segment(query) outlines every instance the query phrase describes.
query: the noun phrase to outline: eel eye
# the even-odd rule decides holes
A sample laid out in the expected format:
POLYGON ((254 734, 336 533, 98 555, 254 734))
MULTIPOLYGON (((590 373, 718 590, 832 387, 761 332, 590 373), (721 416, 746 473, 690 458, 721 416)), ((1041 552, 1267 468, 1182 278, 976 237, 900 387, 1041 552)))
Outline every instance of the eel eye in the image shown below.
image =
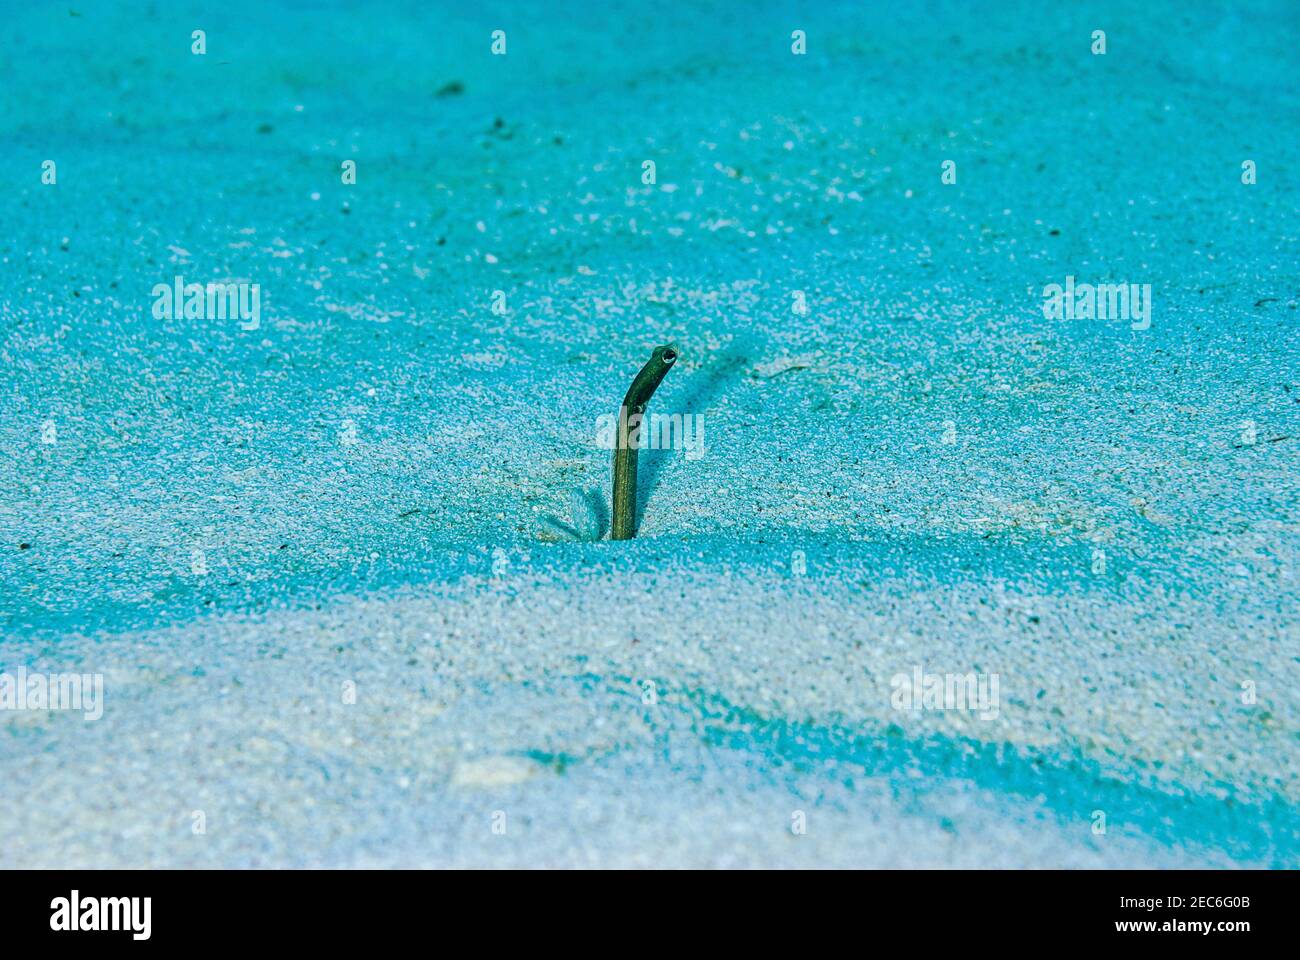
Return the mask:
POLYGON ((677 355, 671 348, 664 351, 662 357, 663 361, 670 364, 675 361, 677 355))

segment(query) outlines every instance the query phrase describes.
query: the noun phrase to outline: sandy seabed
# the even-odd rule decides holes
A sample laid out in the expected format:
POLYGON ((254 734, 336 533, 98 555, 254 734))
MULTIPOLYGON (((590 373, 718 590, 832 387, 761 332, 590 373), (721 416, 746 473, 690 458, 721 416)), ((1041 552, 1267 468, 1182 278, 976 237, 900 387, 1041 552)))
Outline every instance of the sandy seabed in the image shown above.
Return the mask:
POLYGON ((1300 866, 1300 631, 1297 622, 1298 249, 1296 5, 1084 4, 1045 29, 1038 3, 926 3, 887 15, 850 3, 820 3, 793 22, 786 4, 674 4, 648 18, 636 3, 464 6, 402 2, 374 10, 233 1, 202 15, 161 5, 106 3, 14 11, 4 56, 0 164, 0 669, 103 676, 103 717, 42 710, 0 712, 0 866, 1300 866), (593 541, 608 524, 609 457, 594 435, 656 343, 681 349, 652 409, 703 419, 703 451, 641 454, 641 528, 633 542, 593 541), (1150 285, 1149 323, 1045 316, 1044 288, 1069 281, 1150 285), (151 290, 184 280, 259 284, 258 324, 155 313, 151 290), (998 679, 989 709, 900 709, 897 678, 918 673, 998 679), (1110 50, 1092 56, 1088 36, 1101 25, 1110 50), (510 36, 504 58, 488 51, 493 29, 510 36), (790 53, 791 30, 806 31, 808 54, 790 53))

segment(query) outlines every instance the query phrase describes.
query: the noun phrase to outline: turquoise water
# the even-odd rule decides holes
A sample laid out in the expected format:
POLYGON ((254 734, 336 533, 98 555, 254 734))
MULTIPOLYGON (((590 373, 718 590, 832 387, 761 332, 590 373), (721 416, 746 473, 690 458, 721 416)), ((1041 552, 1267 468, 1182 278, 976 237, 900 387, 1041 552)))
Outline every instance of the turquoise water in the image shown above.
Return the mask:
POLYGON ((1300 828, 1300 633, 1297 629, 1297 121, 1297 5, 922 3, 887 11, 849 3, 451 4, 80 3, 13 10, 1 60, 0 353, 0 667, 104 672, 109 708, 95 725, 56 714, 0 716, 0 811, 31 839, 6 855, 44 864, 492 863, 502 854, 479 820, 500 803, 531 825, 504 862, 535 864, 1045 865, 1296 866, 1300 828), (653 409, 705 416, 707 454, 641 453, 641 534, 631 543, 569 542, 546 517, 570 518, 574 491, 608 501, 609 460, 592 438, 656 343, 682 350, 653 409), (890 709, 889 677, 914 667, 1001 675, 1002 715, 991 723, 890 709), (1043 288, 1067 281, 1151 285, 1151 323, 1044 317, 1043 288), (156 316, 153 288, 175 280, 258 284, 259 321, 156 316), (200 806, 225 825, 194 845, 187 818, 200 806), (335 685, 358 676, 359 702, 341 705, 335 685), (792 809, 815 824, 790 847, 792 809), (643 710, 638 683, 672 693, 643 710), (1110 834, 1091 831, 1093 810, 1108 810, 1110 834), (99 801, 75 788, 98 769, 99 801))

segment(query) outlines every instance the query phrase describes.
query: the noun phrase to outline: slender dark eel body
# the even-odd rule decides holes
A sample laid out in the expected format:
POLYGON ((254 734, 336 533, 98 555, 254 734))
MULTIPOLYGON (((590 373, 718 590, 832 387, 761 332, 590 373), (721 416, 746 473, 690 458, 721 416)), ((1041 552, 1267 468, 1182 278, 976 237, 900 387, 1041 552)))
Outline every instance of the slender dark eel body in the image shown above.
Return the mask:
POLYGON ((633 539, 636 529, 637 464, 640 430, 647 405, 653 394, 677 358, 677 351, 670 345, 662 345, 655 348, 651 357, 636 376, 627 392, 619 415, 617 439, 613 465, 612 517, 611 540, 633 539))

